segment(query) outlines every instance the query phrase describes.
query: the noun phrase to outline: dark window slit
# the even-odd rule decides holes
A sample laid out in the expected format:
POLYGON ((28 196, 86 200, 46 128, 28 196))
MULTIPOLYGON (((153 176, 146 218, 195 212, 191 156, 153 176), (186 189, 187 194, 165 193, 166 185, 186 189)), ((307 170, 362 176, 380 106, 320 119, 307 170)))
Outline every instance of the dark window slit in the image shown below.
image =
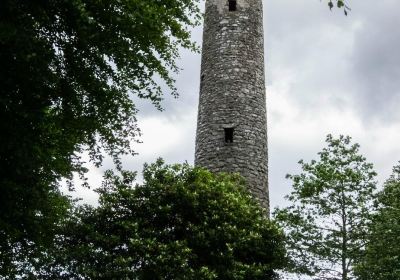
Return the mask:
POLYGON ((225 136, 225 143, 233 143, 233 138, 234 128, 224 128, 225 136))
POLYGON ((229 11, 236 11, 237 9, 237 1, 235 0, 228 0, 229 4, 229 11))

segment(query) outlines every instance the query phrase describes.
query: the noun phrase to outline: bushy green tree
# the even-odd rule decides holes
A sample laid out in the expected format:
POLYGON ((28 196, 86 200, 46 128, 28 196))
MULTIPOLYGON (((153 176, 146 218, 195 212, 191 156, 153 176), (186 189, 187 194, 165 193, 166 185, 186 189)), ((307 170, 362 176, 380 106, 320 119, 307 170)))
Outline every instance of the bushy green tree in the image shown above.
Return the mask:
POLYGON ((8 243, 29 239, 39 242, 35 237, 41 236, 52 224, 41 218, 49 216, 56 211, 52 198, 58 195, 58 183, 61 178, 72 178, 73 173, 85 174, 81 156, 86 151, 94 163, 100 166, 105 151, 120 166, 120 155, 133 152, 130 145, 139 133, 135 117, 136 109, 131 97, 135 95, 152 101, 156 106, 160 106, 161 90, 155 79, 163 80, 170 88, 172 93, 176 94, 170 72, 178 70, 175 63, 180 47, 194 50, 187 27, 198 24, 199 17, 198 0, 171 0, 167 1, 151 0, 51 0, 47 1, 15 0, 1 0, 0 5, 0 192, 0 251, 6 250, 8 243))
POLYGON ((48 197, 48 204, 52 206, 49 208, 41 208, 47 210, 36 214, 35 219, 32 223, 32 230, 30 234, 35 236, 27 236, 18 240, 10 238, 10 234, 19 234, 12 232, 7 232, 5 228, 0 228, 0 279, 37 279, 35 272, 43 266, 43 260, 50 248, 53 248, 54 244, 53 237, 57 235, 59 230, 58 226, 62 220, 66 218, 68 211, 70 211, 72 204, 68 197, 57 193, 51 193, 48 197), (51 210, 51 214, 46 212, 51 210))
POLYGON ((242 180, 239 176, 223 174, 215 175, 205 170, 184 165, 164 165, 160 159, 157 163, 144 167, 144 184, 133 186, 134 174, 127 173, 121 178, 109 171, 105 176, 105 180, 100 191, 100 205, 96 207, 80 207, 74 216, 65 226, 65 231, 58 239, 60 243, 52 262, 46 265, 50 270, 43 274, 43 278, 61 277, 77 279, 240 279, 278 279, 274 270, 284 267, 285 261, 284 238, 282 232, 266 217, 266 213, 246 190, 242 180))
POLYGON ((364 256, 357 265, 356 270, 358 279, 363 280, 395 280, 400 279, 400 165, 393 168, 393 173, 389 179, 385 182, 383 190, 379 193, 377 202, 377 213, 374 214, 371 220, 368 242, 364 256))
POLYGON ((287 249, 292 262, 292 270, 299 274, 306 274, 311 276, 315 279, 339 279, 344 280, 353 279, 352 269, 353 265, 360 257, 360 252, 366 243, 367 224, 370 212, 372 208, 376 186, 374 179, 376 175, 371 164, 359 153, 359 144, 351 144, 351 138, 342 136, 336 139, 329 135, 326 140, 328 146, 319 153, 319 160, 313 160, 309 163, 299 161, 303 171, 300 175, 288 175, 287 177, 293 181, 293 191, 286 197, 290 204, 287 208, 276 209, 274 215, 279 225, 283 227, 288 236, 287 249))

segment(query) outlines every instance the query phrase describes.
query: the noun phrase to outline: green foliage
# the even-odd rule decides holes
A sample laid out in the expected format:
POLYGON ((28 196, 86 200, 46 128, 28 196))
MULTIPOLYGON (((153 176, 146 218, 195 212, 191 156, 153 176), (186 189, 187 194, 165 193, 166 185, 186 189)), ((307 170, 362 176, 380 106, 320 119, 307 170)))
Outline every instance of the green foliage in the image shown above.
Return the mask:
POLYGON ((46 267, 50 269, 42 277, 52 279, 64 275, 66 279, 241 279, 277 279, 274 269, 281 268, 285 262, 284 238, 282 232, 266 217, 266 213, 245 189, 242 179, 235 175, 220 174, 216 175, 198 168, 192 168, 187 165, 165 165, 161 160, 144 168, 144 184, 133 186, 134 174, 127 173, 121 178, 108 171, 100 192, 100 205, 96 208, 86 206, 78 208, 76 213, 64 227, 64 232, 58 239, 60 243, 52 260, 46 267))
POLYGON ((293 181, 293 192, 286 197, 291 204, 285 208, 275 210, 274 215, 278 223, 288 233, 288 253, 291 258, 294 271, 300 274, 307 274, 319 279, 353 279, 351 273, 353 263, 358 260, 361 250, 365 244, 368 218, 373 204, 375 185, 374 179, 376 175, 371 164, 366 162, 366 158, 359 154, 359 144, 351 144, 351 138, 341 136, 337 140, 329 134, 326 140, 328 145, 320 152, 318 161, 313 160, 309 163, 299 162, 303 170, 302 174, 286 176, 293 181))
POLYGON ((132 100, 133 95, 151 100, 158 108, 162 99, 160 86, 156 82, 156 78, 165 82, 175 95, 174 82, 168 71, 178 71, 175 63, 179 47, 195 50, 187 27, 199 24, 198 0, 171 0, 167 1, 151 0, 51 0, 47 1, 1 0, 0 5, 0 134, 0 234, 11 242, 18 242, 39 236, 53 225, 38 217, 48 217, 53 212, 52 197, 58 195, 58 181, 63 178, 71 179, 75 171, 82 176, 86 170, 83 166, 82 153, 86 151, 97 166, 101 164, 104 151, 114 159, 116 166, 120 168, 120 155, 132 152, 131 144, 139 134, 135 117, 136 109, 132 100))
MULTIPOLYGON (((71 207, 71 201, 66 197, 54 192, 50 192, 47 197, 47 205, 42 205, 41 212, 38 211, 33 214, 34 218, 30 223, 31 232, 24 237, 19 233, 9 228, 1 227, 0 230, 0 279, 21 279, 17 277, 27 276, 22 279, 36 279, 35 275, 31 272, 38 270, 42 265, 42 258, 45 257, 45 252, 54 245, 52 237, 57 234, 58 229, 57 225, 66 217, 68 212, 71 207)), ((18 208, 14 211, 20 211, 18 208)))
POLYGON ((393 173, 389 179, 385 182, 384 189, 379 193, 378 198, 377 213, 371 218, 370 231, 365 254, 361 260, 357 265, 356 272, 359 280, 395 280, 400 279, 400 165, 393 168, 393 173))
MULTIPOLYGON (((336 7, 340 9, 342 9, 343 7, 344 15, 345 13, 346 17, 351 9, 350 8, 346 3, 346 1, 342 0, 336 0, 336 7)), ((334 1, 330 0, 328 1, 328 5, 331 11, 335 6, 334 1)))

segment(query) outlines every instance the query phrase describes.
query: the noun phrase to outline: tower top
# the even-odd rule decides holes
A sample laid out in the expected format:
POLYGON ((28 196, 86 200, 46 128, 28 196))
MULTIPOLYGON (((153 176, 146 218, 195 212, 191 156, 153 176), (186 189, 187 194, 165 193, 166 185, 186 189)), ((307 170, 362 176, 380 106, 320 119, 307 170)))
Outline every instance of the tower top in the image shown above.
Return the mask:
MULTIPOLYGON (((262 0, 206 0, 206 5, 212 5, 217 6, 219 11, 222 13, 226 11, 234 11, 235 7, 239 10, 244 10, 251 7, 251 6, 258 5, 262 3, 262 0)), ((260 7, 255 7, 256 9, 260 7)))

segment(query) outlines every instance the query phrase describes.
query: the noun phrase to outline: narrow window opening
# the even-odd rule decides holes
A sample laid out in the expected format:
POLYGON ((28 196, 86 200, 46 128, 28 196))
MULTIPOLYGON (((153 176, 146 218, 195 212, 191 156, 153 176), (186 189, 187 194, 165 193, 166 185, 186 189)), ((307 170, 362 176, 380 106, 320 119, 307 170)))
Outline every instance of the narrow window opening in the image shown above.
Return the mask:
POLYGON ((236 11, 237 9, 237 1, 235 0, 229 0, 229 11, 236 11))
POLYGON ((234 128, 224 128, 225 136, 225 143, 233 143, 233 138, 234 128))
POLYGON ((201 81, 205 81, 204 80, 205 75, 203 75, 205 74, 201 75, 201 81))

